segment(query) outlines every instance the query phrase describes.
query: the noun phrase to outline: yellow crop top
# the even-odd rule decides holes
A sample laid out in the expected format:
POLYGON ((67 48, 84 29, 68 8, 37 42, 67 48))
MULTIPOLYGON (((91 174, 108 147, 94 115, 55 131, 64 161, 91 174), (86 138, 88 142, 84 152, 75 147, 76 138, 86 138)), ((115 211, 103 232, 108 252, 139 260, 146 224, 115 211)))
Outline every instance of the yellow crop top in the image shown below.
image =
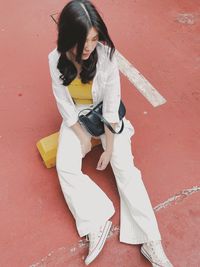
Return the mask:
POLYGON ((68 86, 68 88, 69 92, 75 103, 76 104, 91 104, 93 103, 92 96, 92 82, 86 83, 88 84, 83 84, 79 78, 75 78, 68 86))

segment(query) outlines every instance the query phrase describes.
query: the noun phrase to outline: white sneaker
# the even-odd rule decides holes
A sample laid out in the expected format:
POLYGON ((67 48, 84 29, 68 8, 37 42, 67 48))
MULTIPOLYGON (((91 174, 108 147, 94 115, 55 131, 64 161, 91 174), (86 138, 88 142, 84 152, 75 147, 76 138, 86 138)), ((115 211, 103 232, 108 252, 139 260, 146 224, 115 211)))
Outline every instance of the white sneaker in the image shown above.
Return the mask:
POLYGON ((173 267, 173 266, 167 257, 164 251, 162 246, 161 241, 152 241, 147 243, 146 243, 142 245, 141 249, 141 253, 151 262, 153 267, 173 267))
POLYGON ((104 245, 110 230, 112 223, 111 221, 107 221, 106 223, 99 227, 99 228, 96 232, 92 232, 88 234, 89 240, 90 241, 89 246, 89 253, 85 260, 85 264, 88 265, 97 257, 103 248, 104 245))

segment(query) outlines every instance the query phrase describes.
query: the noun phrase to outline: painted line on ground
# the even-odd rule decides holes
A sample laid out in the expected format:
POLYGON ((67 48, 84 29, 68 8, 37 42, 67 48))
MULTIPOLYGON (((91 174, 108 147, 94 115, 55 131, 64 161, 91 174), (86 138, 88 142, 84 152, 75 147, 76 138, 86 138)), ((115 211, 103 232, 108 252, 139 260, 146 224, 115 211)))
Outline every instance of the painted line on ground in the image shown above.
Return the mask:
POLYGON ((120 70, 129 80, 144 97, 155 107, 162 105, 167 102, 166 101, 166 100, 153 86, 134 66, 118 51, 116 49, 116 55, 118 63, 119 68, 120 70))
POLYGON ((195 186, 189 189, 185 189, 179 192, 173 196, 171 197, 167 200, 161 203, 155 207, 154 206, 154 211, 156 212, 173 204, 177 204, 177 203, 182 201, 184 199, 195 193, 198 193, 196 192, 200 191, 200 186, 195 186))
MULTIPOLYGON (((69 249, 68 247, 62 247, 50 252, 47 256, 42 259, 37 263, 31 265, 28 267, 45 267, 47 266, 52 267, 57 266, 57 263, 63 264, 67 264, 69 260, 70 260, 73 255, 74 259, 74 260, 78 260, 83 262, 85 257, 83 255, 80 259, 75 256, 79 255, 82 250, 88 248, 89 242, 84 238, 82 238, 74 245, 69 249)), ((154 207, 154 211, 157 212, 162 209, 168 208, 170 206, 174 204, 175 205, 179 203, 193 194, 199 192, 200 190, 200 186, 193 186, 192 188, 186 189, 183 190, 179 192, 165 201, 161 203, 154 207)), ((110 238, 113 236, 118 235, 120 231, 120 227, 117 225, 113 225, 109 234, 108 238, 110 238)), ((74 264, 73 266, 79 266, 75 264, 74 264)))

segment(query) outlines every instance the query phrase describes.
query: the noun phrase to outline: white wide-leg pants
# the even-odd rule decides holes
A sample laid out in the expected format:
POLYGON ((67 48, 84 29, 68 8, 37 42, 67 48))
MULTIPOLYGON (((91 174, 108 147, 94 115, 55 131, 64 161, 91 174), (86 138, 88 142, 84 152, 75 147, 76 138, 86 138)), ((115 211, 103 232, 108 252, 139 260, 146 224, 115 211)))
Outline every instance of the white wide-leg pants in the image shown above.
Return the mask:
MULTIPOLYGON (((122 133, 114 136, 114 142, 113 151, 111 159, 111 165, 115 176, 120 198, 120 241, 131 244, 140 244, 161 239, 156 219, 149 198, 142 180, 140 171, 134 165, 130 139, 134 132, 132 125, 128 120, 124 119, 125 123, 125 127, 122 133)), ((86 235, 99 225, 112 217, 115 211, 112 202, 108 197, 90 177, 82 172, 82 155, 80 142, 73 130, 62 123, 60 131, 56 166, 59 179, 64 196, 70 210, 74 217, 79 235, 82 237, 86 235)), ((100 137, 102 144, 105 150, 105 134, 100 137)))

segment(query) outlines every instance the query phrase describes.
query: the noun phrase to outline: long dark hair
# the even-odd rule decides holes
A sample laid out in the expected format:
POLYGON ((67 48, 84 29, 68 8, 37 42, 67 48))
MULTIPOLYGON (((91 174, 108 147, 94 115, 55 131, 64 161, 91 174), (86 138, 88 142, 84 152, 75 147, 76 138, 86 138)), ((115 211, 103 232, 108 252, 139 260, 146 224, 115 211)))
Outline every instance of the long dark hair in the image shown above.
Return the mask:
POLYGON ((61 53, 58 63, 57 67, 61 73, 60 77, 63 82, 63 85, 67 86, 74 80, 77 75, 77 70, 75 66, 71 60, 67 57, 66 52, 76 46, 77 48, 76 60, 82 67, 80 75, 81 80, 83 83, 87 83, 93 79, 96 73, 96 64, 98 60, 98 55, 96 49, 96 47, 87 60, 81 60, 84 47, 89 30, 94 27, 98 33, 100 41, 110 47, 109 54, 111 60, 113 54, 115 50, 115 47, 110 37, 106 26, 103 20, 93 4, 87 0, 72 0, 64 7, 60 14, 58 22, 58 28, 57 51, 61 53))

